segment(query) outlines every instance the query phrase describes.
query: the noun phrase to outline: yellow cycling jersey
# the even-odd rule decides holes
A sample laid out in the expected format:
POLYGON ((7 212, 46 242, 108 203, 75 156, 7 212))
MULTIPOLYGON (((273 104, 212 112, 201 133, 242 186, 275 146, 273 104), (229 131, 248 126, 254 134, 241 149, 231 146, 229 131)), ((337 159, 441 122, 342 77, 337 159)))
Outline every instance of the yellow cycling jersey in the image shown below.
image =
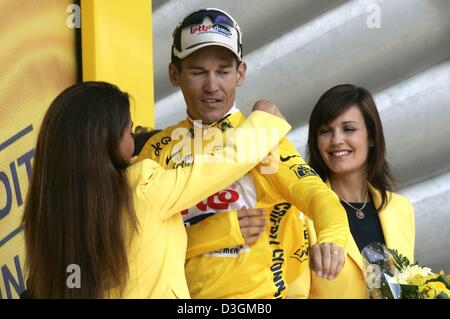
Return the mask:
MULTIPOLYGON (((248 148, 254 146, 254 139, 241 136, 239 143, 232 142, 224 146, 224 152, 216 151, 211 155, 218 160, 209 164, 203 156, 195 156, 195 164, 187 167, 171 170, 165 170, 157 163, 148 159, 129 166, 126 171, 127 179, 133 194, 133 204, 139 226, 138 231, 132 239, 128 248, 129 274, 126 287, 122 293, 116 288, 106 291, 105 296, 112 298, 189 298, 190 296, 185 276, 184 268, 187 242, 187 237, 179 211, 193 205, 205 196, 224 187, 256 165, 277 144, 279 139, 275 139, 267 143, 258 145, 258 151, 254 160, 242 161, 232 160, 248 153, 248 148), (213 177, 215 171, 221 171, 225 174, 219 179, 213 177), (223 154, 235 155, 224 159, 223 154)), ((261 111, 256 111, 251 114, 246 122, 239 127, 243 130, 258 130, 264 128, 266 132, 277 131, 281 137, 289 131, 290 125, 285 121, 277 117, 261 111)))
MULTIPOLYGON (((297 279, 308 263, 308 237, 302 211, 315 222, 318 243, 331 242, 345 248, 349 229, 345 211, 341 206, 338 198, 306 163, 292 144, 286 139, 282 139, 277 150, 273 150, 271 163, 258 166, 223 190, 212 195, 182 213, 188 236, 187 258, 185 268, 189 290, 192 298, 282 298, 286 296, 288 285, 297 279), (249 247, 245 244, 239 228, 236 211, 243 207, 252 208, 265 208, 267 221, 267 227, 256 243, 249 247)), ((190 165, 191 156, 200 150, 210 147, 213 140, 225 138, 227 132, 246 120, 242 113, 236 112, 227 116, 210 127, 197 127, 187 119, 156 134, 147 142, 138 159, 151 158, 164 167, 169 168, 190 165), (212 138, 207 132, 213 128, 220 130, 224 136, 212 138), (180 132, 189 131, 191 148, 179 147, 186 144, 185 135, 180 132)))

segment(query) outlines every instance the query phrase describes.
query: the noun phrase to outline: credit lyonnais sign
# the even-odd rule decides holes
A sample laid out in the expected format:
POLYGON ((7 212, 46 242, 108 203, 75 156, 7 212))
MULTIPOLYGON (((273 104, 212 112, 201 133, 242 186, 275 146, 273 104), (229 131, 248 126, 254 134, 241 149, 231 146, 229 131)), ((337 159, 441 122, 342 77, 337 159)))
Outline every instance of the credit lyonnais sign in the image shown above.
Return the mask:
POLYGON ((25 0, 5 0, 0 2, 0 72, 1 76, 0 81, 0 299, 17 298, 25 286, 25 282, 23 229, 20 225, 32 170, 32 164, 35 151, 36 137, 43 115, 50 103, 61 90, 76 82, 75 29, 68 27, 67 20, 68 16, 67 9, 74 1, 49 0, 36 2, 25 0))

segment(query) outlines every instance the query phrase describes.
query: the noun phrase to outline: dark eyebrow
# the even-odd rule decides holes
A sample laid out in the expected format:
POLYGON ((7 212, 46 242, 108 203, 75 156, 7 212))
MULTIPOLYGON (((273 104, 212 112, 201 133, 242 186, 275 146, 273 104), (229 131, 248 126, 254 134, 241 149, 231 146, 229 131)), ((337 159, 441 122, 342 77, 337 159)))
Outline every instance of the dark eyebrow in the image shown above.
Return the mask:
POLYGON ((193 70, 204 70, 204 68, 197 66, 190 66, 186 69, 193 70))

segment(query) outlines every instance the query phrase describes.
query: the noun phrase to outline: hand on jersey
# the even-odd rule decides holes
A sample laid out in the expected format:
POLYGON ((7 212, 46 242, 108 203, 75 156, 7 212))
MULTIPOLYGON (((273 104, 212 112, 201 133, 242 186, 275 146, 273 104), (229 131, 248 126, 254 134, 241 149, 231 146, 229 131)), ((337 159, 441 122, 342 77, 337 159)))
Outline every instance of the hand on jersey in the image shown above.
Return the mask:
POLYGON ((334 244, 330 243, 323 243, 321 244, 316 244, 310 247, 310 259, 311 269, 316 272, 316 275, 324 279, 331 280, 335 279, 341 271, 344 265, 345 261, 345 253, 344 249, 334 244))
POLYGON ((278 107, 270 101, 266 100, 257 100, 253 106, 252 111, 263 111, 279 117, 285 120, 287 120, 286 119, 280 111, 278 107))
POLYGON ((256 208, 252 209, 248 209, 244 205, 237 213, 240 229, 246 244, 249 245, 255 243, 258 239, 264 230, 266 226, 266 220, 261 217, 265 216, 265 210, 256 208))

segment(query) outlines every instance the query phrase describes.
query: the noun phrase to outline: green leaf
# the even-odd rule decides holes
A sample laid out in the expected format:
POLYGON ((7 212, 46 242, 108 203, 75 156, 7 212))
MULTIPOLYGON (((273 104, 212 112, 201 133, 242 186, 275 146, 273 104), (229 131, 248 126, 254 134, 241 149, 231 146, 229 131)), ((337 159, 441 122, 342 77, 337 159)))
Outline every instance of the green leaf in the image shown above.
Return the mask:
POLYGON ((401 270, 409 266, 410 264, 410 262, 408 258, 402 255, 395 249, 391 249, 387 248, 387 249, 392 256, 394 260, 395 265, 397 269, 401 270))
POLYGON ((446 293, 443 292, 440 292, 436 297, 436 299, 450 299, 450 295, 449 297, 446 293))
POLYGON ((429 282, 434 282, 436 281, 444 283, 447 289, 450 289, 450 281, 442 274, 440 274, 437 278, 426 281, 429 282))
POLYGON ((408 285, 402 284, 400 285, 401 289, 401 299, 423 299, 423 296, 419 293, 418 288, 418 286, 414 285, 408 285))

